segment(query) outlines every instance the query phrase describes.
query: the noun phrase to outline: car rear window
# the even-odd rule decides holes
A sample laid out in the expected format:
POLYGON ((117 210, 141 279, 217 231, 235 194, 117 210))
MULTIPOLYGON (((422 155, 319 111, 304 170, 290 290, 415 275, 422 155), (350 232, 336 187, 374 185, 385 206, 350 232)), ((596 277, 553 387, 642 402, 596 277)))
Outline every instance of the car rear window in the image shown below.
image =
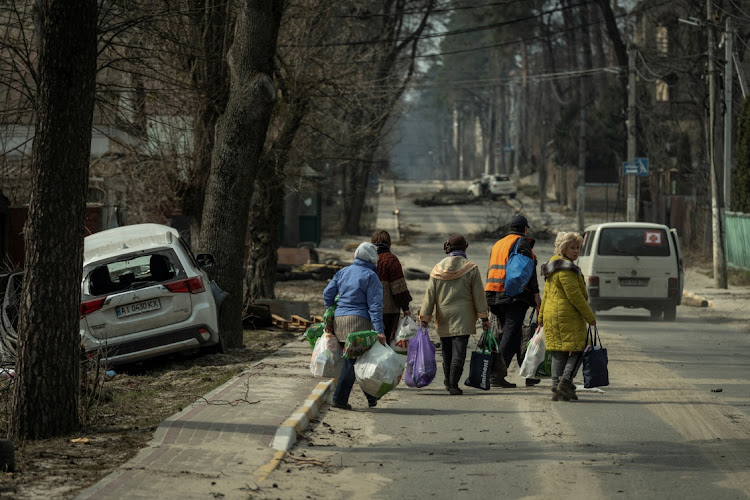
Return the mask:
POLYGON ((670 250, 667 233, 663 229, 655 228, 605 228, 601 230, 598 247, 598 254, 605 256, 670 256, 670 250))
POLYGON ((87 278, 84 288, 84 292, 91 296, 97 296, 109 294, 131 289, 135 289, 174 279, 181 271, 180 266, 175 264, 179 261, 173 251, 169 250, 156 253, 150 253, 138 255, 128 255, 116 260, 94 265, 85 270, 87 278))

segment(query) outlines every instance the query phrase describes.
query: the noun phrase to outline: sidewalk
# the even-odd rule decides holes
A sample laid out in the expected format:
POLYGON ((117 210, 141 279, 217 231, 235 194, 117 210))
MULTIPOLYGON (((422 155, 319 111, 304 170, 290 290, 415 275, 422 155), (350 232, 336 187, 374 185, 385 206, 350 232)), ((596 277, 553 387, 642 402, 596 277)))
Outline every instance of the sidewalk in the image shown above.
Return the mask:
POLYGON ((132 499, 217 497, 232 498, 246 498, 277 465, 330 396, 332 385, 331 379, 311 378, 309 370, 310 348, 306 341, 298 340, 290 343, 160 424, 150 444, 131 460, 79 495, 79 499, 122 498, 132 499))

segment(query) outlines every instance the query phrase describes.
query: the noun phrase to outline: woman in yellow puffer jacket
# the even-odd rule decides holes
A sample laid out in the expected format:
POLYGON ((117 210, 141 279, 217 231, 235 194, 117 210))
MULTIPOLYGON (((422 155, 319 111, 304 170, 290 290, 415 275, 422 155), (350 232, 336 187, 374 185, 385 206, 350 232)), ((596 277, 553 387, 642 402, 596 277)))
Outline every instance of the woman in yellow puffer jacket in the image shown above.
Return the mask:
POLYGON ((544 293, 538 319, 539 325, 544 327, 545 345, 547 350, 552 352, 551 368, 553 401, 576 399, 575 388, 572 382, 577 370, 581 353, 586 343, 587 329, 586 325, 596 325, 596 317, 587 302, 588 298, 584 278, 580 269, 574 262, 578 257, 583 239, 577 232, 562 232, 557 235, 555 242, 555 254, 548 263, 541 265, 541 271, 545 279, 544 293))

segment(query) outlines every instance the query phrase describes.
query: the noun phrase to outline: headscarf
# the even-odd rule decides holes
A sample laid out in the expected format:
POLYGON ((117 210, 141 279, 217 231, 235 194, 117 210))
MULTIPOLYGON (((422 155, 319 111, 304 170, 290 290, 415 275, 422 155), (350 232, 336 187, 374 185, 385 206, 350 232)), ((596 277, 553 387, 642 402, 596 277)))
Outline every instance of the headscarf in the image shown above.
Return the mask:
POLYGON ((375 245, 368 242, 364 242, 358 246, 354 253, 354 258, 362 260, 377 265, 378 256, 377 255, 377 249, 375 245))
POLYGON ((450 254, 453 250, 460 250, 465 251, 468 246, 466 239, 462 235, 458 234, 453 234, 444 244, 444 250, 446 254, 450 254))

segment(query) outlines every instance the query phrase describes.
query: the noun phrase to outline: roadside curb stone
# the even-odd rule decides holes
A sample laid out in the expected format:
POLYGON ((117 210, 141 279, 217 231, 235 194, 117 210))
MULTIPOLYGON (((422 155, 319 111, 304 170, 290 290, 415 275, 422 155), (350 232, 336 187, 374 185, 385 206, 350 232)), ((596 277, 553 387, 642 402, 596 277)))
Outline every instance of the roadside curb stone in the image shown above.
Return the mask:
POLYGON ((281 425, 277 431, 271 446, 276 450, 289 451, 295 444, 298 436, 308 427, 310 422, 319 414, 320 410, 327 401, 329 394, 334 382, 333 378, 325 381, 318 383, 312 391, 309 398, 285 421, 281 425))
POLYGON ((335 379, 314 379, 309 372, 310 351, 307 343, 299 339, 285 345, 270 355, 252 364, 223 384, 161 422, 155 430, 151 442, 131 459, 93 485, 77 494, 77 499, 106 498, 197 498, 214 497, 243 498, 261 484, 272 471, 279 467, 287 453, 328 402, 335 379))

